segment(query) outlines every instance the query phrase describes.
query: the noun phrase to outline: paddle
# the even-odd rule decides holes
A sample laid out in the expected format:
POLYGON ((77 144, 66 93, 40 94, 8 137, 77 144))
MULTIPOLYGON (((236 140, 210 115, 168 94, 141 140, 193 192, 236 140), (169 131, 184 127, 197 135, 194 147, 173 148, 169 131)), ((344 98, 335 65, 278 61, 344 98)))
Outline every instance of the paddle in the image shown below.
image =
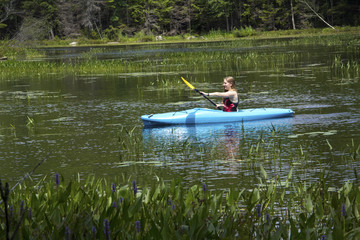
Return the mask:
POLYGON ((188 87, 201 95, 211 103, 218 109, 221 110, 221 108, 219 107, 217 107, 217 105, 211 100, 206 96, 203 94, 192 85, 182 77, 181 78, 182 80, 188 87))

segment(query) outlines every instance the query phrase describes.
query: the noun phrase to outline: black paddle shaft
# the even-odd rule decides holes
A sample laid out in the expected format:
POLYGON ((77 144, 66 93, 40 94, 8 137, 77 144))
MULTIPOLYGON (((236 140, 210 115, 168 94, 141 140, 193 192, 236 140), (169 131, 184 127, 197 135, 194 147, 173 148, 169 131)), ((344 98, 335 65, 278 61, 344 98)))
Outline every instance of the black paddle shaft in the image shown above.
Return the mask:
POLYGON ((221 110, 223 110, 219 107, 211 100, 205 95, 201 93, 198 89, 195 88, 194 90, 201 95, 216 107, 217 109, 221 110))

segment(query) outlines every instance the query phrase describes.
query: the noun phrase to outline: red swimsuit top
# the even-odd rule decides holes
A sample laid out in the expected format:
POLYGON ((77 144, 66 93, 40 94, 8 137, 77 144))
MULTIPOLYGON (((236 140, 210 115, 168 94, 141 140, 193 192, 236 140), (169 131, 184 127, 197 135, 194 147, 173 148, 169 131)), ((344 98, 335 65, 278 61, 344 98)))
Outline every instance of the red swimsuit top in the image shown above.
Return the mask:
POLYGON ((230 102, 232 101, 228 98, 224 98, 223 101, 224 107, 223 111, 226 112, 237 112, 238 102, 236 103, 230 102))

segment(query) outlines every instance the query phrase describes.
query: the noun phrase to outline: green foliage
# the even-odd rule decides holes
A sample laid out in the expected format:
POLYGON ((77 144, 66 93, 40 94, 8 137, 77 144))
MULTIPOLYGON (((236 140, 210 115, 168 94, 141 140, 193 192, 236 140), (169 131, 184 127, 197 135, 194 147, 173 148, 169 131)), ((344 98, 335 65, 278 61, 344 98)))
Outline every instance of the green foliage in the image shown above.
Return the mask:
MULTIPOLYGON (((2 0, 0 4, 0 35, 3 39, 16 37, 21 30, 22 24, 36 20, 47 23, 43 27, 47 34, 40 35, 42 39, 51 39, 55 37, 61 37, 70 38, 81 33, 85 37, 102 39, 106 30, 112 27, 117 28, 124 25, 133 32, 145 31, 145 33, 177 35, 186 33, 193 34, 205 34, 214 29, 218 29, 229 32, 233 29, 240 29, 245 26, 251 26, 255 29, 270 30, 303 29, 314 27, 324 27, 325 23, 315 16, 308 6, 316 10, 319 15, 328 20, 335 26, 358 26, 360 21, 359 6, 352 0, 335 1, 331 4, 325 1, 300 1, 292 0, 290 6, 290 1, 280 0, 275 1, 253 0, 236 1, 214 0, 207 1, 201 0, 189 0, 185 1, 173 0, 162 0, 158 1, 148 0, 140 0, 118 1, 111 0, 101 1, 94 1, 76 0, 72 1, 38 0, 30 0, 18 1, 2 0)), ((28 38, 40 38, 36 32, 28 38)))
MULTIPOLYGON (((0 79, 13 78, 29 75, 27 76, 47 77, 49 73, 61 76, 66 75, 79 75, 129 73, 135 74, 140 72, 152 74, 155 68, 157 73, 174 71, 173 66, 176 66, 176 72, 186 72, 191 65, 192 69, 201 71, 212 68, 222 69, 220 71, 233 71, 227 63, 232 62, 237 66, 244 68, 256 66, 274 71, 280 71, 287 65, 292 64, 302 57, 302 52, 284 52, 277 54, 253 51, 244 53, 240 56, 230 49, 247 46, 253 46, 260 42, 255 39, 242 38, 232 41, 218 41, 216 46, 229 50, 225 51, 206 51, 208 43, 204 43, 198 44, 199 49, 204 49, 204 51, 188 52, 179 52, 159 53, 159 55, 153 56, 153 60, 148 58, 143 61, 133 61, 129 59, 100 60, 97 56, 103 52, 105 48, 92 48, 88 52, 84 53, 78 58, 63 62, 57 61, 22 61, 23 59, 40 58, 45 54, 39 49, 17 47, 13 48, 4 46, 0 51, 3 55, 8 57, 8 61, 0 61, 0 79)), ((267 45, 276 46, 296 46, 300 44, 316 44, 325 46, 334 45, 344 46, 350 51, 352 48, 356 52, 358 41, 350 32, 349 35, 335 35, 294 38, 287 41, 265 40, 267 45)), ((333 62, 329 64, 328 70, 335 73, 339 78, 334 80, 334 84, 348 84, 358 81, 360 73, 360 63, 354 59, 347 59, 340 56, 335 56, 333 62)), ((215 39, 220 40, 231 39, 225 32, 219 31, 213 31, 211 35, 204 36, 205 39, 215 39)), ((147 41, 155 36, 142 33, 131 41, 147 41)), ((165 87, 168 81, 162 82, 159 80, 156 85, 165 87)), ((173 87, 182 86, 181 82, 175 83, 174 81, 173 87)), ((199 37, 190 41, 203 41, 199 37)), ((238 69, 239 72, 233 74, 241 74, 241 69, 238 69)), ((278 35, 284 34, 278 31, 278 35)), ((264 35, 270 38, 270 35, 264 35)))
POLYGON ((234 36, 239 38, 240 37, 245 37, 252 36, 256 35, 256 31, 250 26, 247 26, 238 30, 236 29, 232 31, 234 36))
POLYGON ((103 33, 106 38, 110 40, 117 41, 119 37, 120 35, 121 37, 121 30, 112 26, 111 24, 109 27, 110 28, 105 29, 103 33))
POLYGON ((138 42, 149 42, 154 41, 155 38, 154 37, 152 34, 146 34, 146 33, 142 31, 137 33, 136 33, 134 37, 138 42))
POLYGON ((93 176, 81 181, 80 176, 67 182, 59 175, 55 176, 55 180, 45 178, 36 184, 32 183, 24 184, 8 196, 6 208, 2 205, 0 212, 8 211, 11 216, 6 220, 5 214, 0 215, 0 234, 4 237, 8 226, 10 236, 16 233, 16 239, 38 238, 65 239, 107 239, 107 234, 113 239, 167 239, 171 238, 182 239, 284 239, 290 235, 296 239, 318 239, 325 235, 328 239, 357 239, 360 233, 359 225, 360 221, 360 187, 351 182, 347 182, 339 189, 335 190, 328 185, 324 174, 317 183, 310 184, 300 181, 293 181, 290 173, 286 180, 288 184, 283 185, 279 177, 267 178, 267 174, 263 168, 263 178, 259 179, 259 186, 250 191, 246 190, 230 189, 218 192, 210 189, 204 184, 185 187, 181 180, 174 180, 169 183, 159 180, 149 186, 144 183, 139 184, 123 177, 110 183, 104 179, 97 179, 93 176), (19 226, 18 232, 15 226, 19 226))

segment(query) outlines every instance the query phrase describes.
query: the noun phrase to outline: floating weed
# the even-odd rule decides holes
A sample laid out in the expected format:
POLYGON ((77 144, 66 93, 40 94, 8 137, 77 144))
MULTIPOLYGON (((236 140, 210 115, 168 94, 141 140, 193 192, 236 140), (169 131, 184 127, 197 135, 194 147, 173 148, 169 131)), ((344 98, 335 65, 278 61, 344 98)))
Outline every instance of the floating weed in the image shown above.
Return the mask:
POLYGON ((320 132, 322 131, 314 132, 302 133, 290 135, 289 134, 288 138, 297 138, 302 136, 306 136, 313 137, 321 135, 324 136, 328 136, 337 134, 337 130, 330 130, 326 132, 320 132))
MULTIPOLYGON (((162 166, 163 164, 163 162, 154 160, 155 161, 145 161, 147 162, 139 161, 125 161, 121 160, 123 161, 117 163, 113 163, 117 166, 121 166, 119 167, 123 166, 124 167, 132 165, 146 164, 148 166, 162 166)), ((165 165, 169 166, 167 165, 172 165, 172 163, 168 163, 165 165)))
POLYGON ((59 117, 61 118, 52 119, 48 121, 57 122, 65 122, 72 121, 75 119, 72 117, 59 117))

